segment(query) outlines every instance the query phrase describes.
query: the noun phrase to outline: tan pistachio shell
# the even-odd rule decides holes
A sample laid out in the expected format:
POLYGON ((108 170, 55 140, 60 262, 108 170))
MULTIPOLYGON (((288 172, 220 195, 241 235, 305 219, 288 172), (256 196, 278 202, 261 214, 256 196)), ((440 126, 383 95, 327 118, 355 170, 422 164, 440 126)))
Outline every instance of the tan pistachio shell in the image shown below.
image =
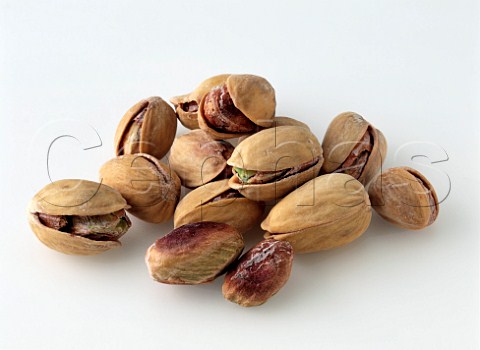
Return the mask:
MULTIPOLYGON (((230 75, 227 79, 225 83, 234 104, 247 118, 260 127, 268 128, 273 126, 276 103, 275 96, 275 92, 273 88, 267 80, 259 76, 243 74, 245 75, 230 75)), ((206 121, 203 113, 205 100, 204 95, 199 105, 198 116, 199 127, 207 132, 216 139, 227 139, 240 137, 252 133, 235 133, 223 132, 210 127, 206 121)))
POLYGON ((35 195, 30 202, 28 209, 28 219, 30 227, 40 241, 50 248, 66 254, 79 255, 95 255, 122 245, 119 241, 98 241, 52 229, 42 224, 36 214, 40 213, 52 215, 69 215, 88 216, 105 215, 128 207, 126 202, 118 191, 102 184, 86 180, 72 179, 65 179, 48 184, 35 195))
POLYGON ((307 124, 304 123, 296 119, 290 117, 282 116, 278 116, 274 118, 274 124, 273 122, 274 127, 287 126, 298 126, 306 128, 310 131, 310 129, 307 124))
POLYGON ((198 85, 191 93, 170 98, 170 102, 174 104, 175 110, 180 121, 182 125, 191 130, 199 128, 198 119, 198 115, 197 111, 193 112, 184 111, 182 108, 182 104, 186 103, 190 103, 195 102, 198 106, 203 97, 213 88, 219 85, 224 84, 226 80, 231 74, 221 74, 207 79, 198 85))
POLYGON ((114 145, 116 156, 128 153, 128 147, 125 147, 124 138, 135 117, 145 108, 147 109, 144 115, 140 135, 140 139, 138 143, 139 153, 144 153, 149 154, 159 159, 165 156, 172 144, 175 137, 177 126, 177 119, 174 110, 162 98, 153 96, 143 100, 137 103, 127 111, 121 120, 117 128, 114 141, 114 145))
POLYGON ((339 170, 340 167, 369 128, 373 139, 373 147, 361 174, 358 179, 362 184, 366 185, 379 173, 387 152, 387 145, 386 140, 382 132, 371 125, 371 124, 358 114, 353 112, 344 112, 333 119, 328 128, 322 143, 325 159, 322 169, 323 173, 331 173, 339 170))
POLYGON ((185 187, 194 188, 201 186, 213 180, 226 169, 227 165, 226 160, 223 155, 225 151, 225 146, 219 141, 212 138, 209 134, 202 130, 194 130, 176 138, 171 148, 169 156, 169 163, 172 168, 180 178, 182 183, 185 187))
POLYGON ((237 190, 245 197, 254 201, 271 201, 280 199, 306 182, 318 176, 321 166, 321 161, 310 168, 297 174, 270 183, 260 184, 243 184, 236 176, 230 177, 228 185, 229 183, 230 188, 237 190))
POLYGON ((248 118, 254 123, 265 128, 271 127, 274 117, 276 105, 275 92, 270 83, 266 79, 255 75, 244 74, 240 75, 230 75, 225 83, 235 106, 248 118))
POLYGON ((247 198, 258 201, 268 201, 281 198, 294 189, 317 176, 323 163, 322 149, 316 137, 306 128, 298 126, 282 126, 263 130, 247 138, 237 146, 227 164, 232 166, 255 171, 276 171, 293 167, 319 157, 318 163, 302 172, 270 183, 260 184, 244 184, 234 175, 229 181, 229 186, 238 191, 247 198))
POLYGON ((226 198, 213 202, 209 202, 214 198, 229 190, 228 179, 209 183, 194 190, 187 194, 180 202, 175 210, 174 219, 174 227, 178 227, 182 225, 195 222, 206 221, 219 222, 228 224, 234 227, 241 233, 248 231, 258 223, 263 215, 264 209, 263 203, 256 202, 245 198, 226 198))
POLYGON ((434 188, 428 180, 417 170, 407 167, 388 168, 374 180, 369 188, 369 193, 372 204, 376 212, 386 220, 400 227, 412 230, 416 230, 424 228, 430 225, 436 220, 439 210, 438 198, 434 188))
POLYGON ((371 218, 370 200, 367 193, 361 183, 349 175, 336 173, 317 177, 289 194, 273 207, 266 219, 262 222, 261 227, 266 231, 265 238, 273 238, 279 240, 286 240, 290 242, 297 253, 306 253, 330 249, 344 245, 359 237, 368 228, 371 218))
MULTIPOLYGON (((298 126, 306 128, 310 130, 307 124, 293 118, 282 116, 278 116, 274 118, 274 120, 273 127, 288 126, 298 126)), ((243 136, 238 139, 238 143, 239 143, 252 135, 247 135, 243 136)))
POLYGON ((177 203, 180 197, 180 191, 181 187, 180 180, 174 171, 154 157, 147 154, 138 153, 138 154, 120 156, 107 161, 101 168, 99 173, 102 182, 118 190, 126 200, 131 207, 127 210, 135 216, 145 221, 156 223, 164 222, 172 217, 177 203))

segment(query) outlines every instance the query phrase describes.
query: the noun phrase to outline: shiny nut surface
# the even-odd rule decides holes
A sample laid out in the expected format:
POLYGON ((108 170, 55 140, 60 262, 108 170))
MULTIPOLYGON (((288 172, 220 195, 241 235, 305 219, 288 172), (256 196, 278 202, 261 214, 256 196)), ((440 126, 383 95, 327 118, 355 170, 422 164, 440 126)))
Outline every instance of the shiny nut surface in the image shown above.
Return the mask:
POLYGON ((297 187, 317 176, 323 162, 323 154, 322 149, 316 137, 307 128, 296 126, 282 126, 263 130, 250 136, 239 144, 226 164, 233 166, 234 175, 229 182, 230 187, 236 190, 249 199, 260 201, 268 201, 281 198, 297 187))
POLYGON ((210 221, 226 223, 234 227, 241 233, 243 233, 254 227, 260 220, 264 211, 264 207, 263 203, 250 200, 242 196, 238 191, 231 189, 228 185, 228 180, 220 180, 201 186, 187 194, 180 202, 175 210, 174 221, 174 226, 177 227, 189 223, 204 221, 210 221))
POLYGON ((194 130, 176 138, 171 148, 169 158, 169 163, 172 168, 180 178, 182 183, 186 187, 193 188, 198 187, 213 181, 228 178, 232 176, 232 172, 231 167, 227 165, 227 160, 231 155, 235 147, 226 141, 213 139, 209 134, 202 130, 194 130))
POLYGON ((264 303, 284 286, 290 276, 293 258, 293 249, 289 242, 270 239, 262 241, 242 256, 226 275, 223 284, 222 291, 225 298, 242 306, 256 306, 264 303))
POLYGON ((366 185, 380 172, 383 161, 386 155, 387 145, 385 138, 382 133, 358 114, 351 112, 346 112, 339 115, 330 123, 322 143, 325 159, 322 169, 322 173, 331 173, 335 172, 348 174, 359 180, 362 184, 366 185))
POLYGON ((83 255, 95 255, 120 246, 119 238, 126 233, 131 224, 125 213, 127 204, 118 191, 105 185, 86 180, 68 179, 54 182, 47 185, 34 196, 29 204, 28 213, 29 225, 40 241, 50 248, 66 254, 83 255))
POLYGON ((407 167, 397 167, 388 169, 378 176, 369 188, 370 199, 373 207, 379 215, 388 221, 400 227, 413 230, 418 230, 430 225, 436 220, 439 210, 438 198, 434 189, 430 182, 417 170, 407 167))
POLYGON ((101 168, 99 172, 101 181, 107 185, 118 190, 127 201, 130 207, 128 210, 131 214, 145 221, 156 223, 164 222, 172 217, 176 206, 180 197, 180 180, 174 171, 154 157, 147 154, 138 153, 125 155, 114 158, 106 162, 101 168))
POLYGON ((146 251, 146 263, 151 277, 158 282, 169 284, 199 284, 211 281, 223 273, 226 267, 240 255, 244 247, 243 237, 232 227, 226 224, 210 222, 199 222, 178 227, 165 236, 159 239, 146 251))
POLYGON ((343 174, 330 174, 320 176, 308 182, 288 195, 275 205, 260 226, 266 231, 265 238, 271 238, 290 241, 296 253, 306 253, 330 249, 344 245, 359 237, 368 228, 371 218, 371 210, 369 197, 361 183, 349 175, 343 174))
POLYGON ((150 97, 137 103, 127 111, 121 120, 117 128, 114 142, 115 152, 117 156, 126 154, 145 153, 160 159, 167 153, 171 146, 175 137, 177 125, 177 119, 174 111, 161 97, 150 97))

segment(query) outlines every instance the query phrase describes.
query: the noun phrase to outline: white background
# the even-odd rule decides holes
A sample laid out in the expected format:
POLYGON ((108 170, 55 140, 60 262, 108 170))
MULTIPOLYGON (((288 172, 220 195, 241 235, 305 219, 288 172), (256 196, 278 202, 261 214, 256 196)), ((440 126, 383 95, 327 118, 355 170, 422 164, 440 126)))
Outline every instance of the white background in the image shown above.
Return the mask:
MULTIPOLYGON (((0 348, 79 348, 230 349, 301 348, 324 349, 478 349, 479 238, 479 164, 479 7, 477 1, 321 1, 317 2, 255 1, 86 1, 80 2, 0 0, 0 140, 1 144, 0 323, 0 348), (94 257, 65 256, 41 245, 28 228, 25 213, 29 199, 50 180, 46 167, 48 147, 57 136, 72 135, 57 140, 50 149, 49 166, 52 181, 68 177, 96 180, 98 168, 113 155, 113 137, 117 123, 125 111, 141 98, 156 95, 166 98, 187 92, 208 76, 226 72, 258 74, 268 78, 277 91, 277 115, 288 115, 306 122, 321 140, 331 118, 343 111, 355 110, 384 132, 389 143, 387 166, 411 165, 430 177, 443 201, 437 222, 421 232, 410 232, 388 225, 375 214, 369 229, 360 239, 341 249, 296 257, 291 279, 277 295, 261 307, 245 309, 223 300, 221 289, 222 277, 207 286, 165 286, 150 280, 143 260, 146 247, 171 229, 171 224, 149 225, 134 219, 134 226, 123 239, 123 248, 94 257)), ((249 245, 259 240, 260 231, 248 234, 249 245)))

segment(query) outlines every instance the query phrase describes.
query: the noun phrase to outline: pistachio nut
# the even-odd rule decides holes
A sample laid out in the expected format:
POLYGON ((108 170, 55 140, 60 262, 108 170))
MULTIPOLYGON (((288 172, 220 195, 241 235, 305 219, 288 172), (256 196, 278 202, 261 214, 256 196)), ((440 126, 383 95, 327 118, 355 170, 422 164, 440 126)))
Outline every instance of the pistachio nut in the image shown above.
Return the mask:
POLYGON ((151 277, 158 282, 169 284, 199 284, 211 281, 223 273, 227 267, 240 255, 244 247, 243 237, 232 227, 224 223, 200 222, 180 226, 158 240, 148 248, 146 255, 146 262, 151 277))
POLYGON ((325 135, 322 145, 324 152, 325 159, 322 169, 322 173, 329 173, 338 172, 350 175, 359 180, 362 184, 367 185, 378 173, 381 169, 382 163, 386 155, 387 145, 385 138, 381 131, 377 129, 359 115, 352 112, 346 112, 337 116, 330 124, 325 135))
POLYGON ((180 178, 182 183, 185 187, 194 188, 205 184, 212 181, 228 178, 232 176, 232 168, 225 163, 230 157, 235 147, 228 142, 213 139, 209 134, 202 130, 193 130, 175 139, 169 154, 169 163, 172 168, 180 178))
POLYGON ((94 255, 122 245, 118 240, 130 227, 131 223, 125 212, 127 204, 118 191, 105 185, 85 180, 68 179, 54 182, 49 184, 39 191, 31 200, 28 210, 28 220, 31 228, 39 240, 50 248, 66 254, 83 255, 94 255))
POLYGON ((306 253, 330 249, 344 245, 359 237, 368 228, 371 218, 370 200, 367 193, 361 183, 349 175, 345 174, 334 173, 320 176, 308 182, 288 195, 275 205, 260 226, 266 231, 265 238, 273 238, 279 240, 286 240, 290 242, 297 253, 306 253))
POLYGON ((317 176, 323 163, 323 156, 322 149, 316 137, 307 128, 296 126, 282 126, 263 130, 247 138, 237 146, 227 164, 232 166, 234 175, 229 181, 229 186, 233 189, 237 190, 244 196, 255 201, 268 201, 281 198, 297 187, 317 176))
POLYGON ((429 181, 417 170, 407 167, 397 167, 388 169, 374 179, 368 191, 372 205, 378 214, 386 220, 400 227, 412 230, 418 230, 430 225, 435 221, 438 215, 439 209, 438 199, 435 190, 429 181))
POLYGON ((278 292, 285 284, 290 276, 293 258, 293 251, 292 247, 288 241, 280 241, 269 239, 260 242, 241 257, 226 274, 222 288, 223 295, 228 300, 245 307, 261 305, 278 292))
POLYGON ((127 111, 121 120, 117 128, 114 141, 114 147, 117 156, 127 154, 142 153, 146 153, 160 159, 167 153, 171 146, 175 137, 177 125, 177 121, 175 113, 171 107, 160 97, 150 97, 137 103, 127 111))
POLYGON ((156 223, 164 222, 172 217, 177 203, 180 197, 180 180, 176 174, 164 164, 154 157, 147 154, 137 153, 139 154, 128 154, 114 158, 106 162, 99 171, 101 182, 119 191, 126 200, 130 207, 128 210, 131 214, 145 221, 156 223))
POLYGON ((240 195, 238 191, 229 188, 227 179, 209 183, 194 190, 187 194, 180 202, 175 210, 174 219, 174 226, 177 227, 189 223, 204 221, 211 221, 225 223, 231 225, 241 233, 246 232, 259 222, 263 214, 264 208, 263 203, 250 200, 240 195))
POLYGON ((225 82, 211 89, 202 99, 199 106, 198 117, 199 127, 212 135, 215 139, 221 139, 234 138, 253 133, 262 128, 267 128, 273 126, 273 121, 276 103, 275 98, 275 92, 273 88, 267 80, 261 77, 253 75, 230 75, 225 82))
POLYGON ((224 84, 226 80, 231 74, 223 74, 221 75, 214 76, 202 82, 195 90, 188 94, 173 97, 169 100, 174 106, 178 118, 182 125, 189 129, 199 129, 198 118, 198 107, 203 97, 214 87, 224 84))

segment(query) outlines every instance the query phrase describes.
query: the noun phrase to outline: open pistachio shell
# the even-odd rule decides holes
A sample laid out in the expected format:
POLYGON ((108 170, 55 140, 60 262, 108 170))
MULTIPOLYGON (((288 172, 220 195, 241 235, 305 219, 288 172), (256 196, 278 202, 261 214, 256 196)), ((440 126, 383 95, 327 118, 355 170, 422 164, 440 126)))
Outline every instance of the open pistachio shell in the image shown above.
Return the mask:
POLYGON ((68 216, 91 217, 113 213, 128 207, 126 202, 119 192, 105 185, 87 180, 69 179, 54 182, 47 185, 34 196, 30 202, 28 209, 28 220, 31 228, 40 241, 50 248, 66 254, 83 255, 94 255, 121 246, 119 240, 96 240, 62 231, 56 230, 45 225, 39 220, 39 214, 45 214, 55 216, 68 216))
POLYGON ((286 240, 290 242, 297 253, 306 253, 330 249, 344 245, 359 237, 368 228, 371 218, 371 211, 369 197, 362 184, 349 175, 336 173, 317 177, 289 194, 273 207, 266 219, 261 224, 262 229, 266 230, 265 238, 273 238, 279 240, 286 240))
POLYGON ((180 180, 174 171, 154 157, 147 154, 138 153, 140 154, 125 155, 114 158, 106 162, 100 169, 100 177, 102 182, 118 190, 126 200, 130 207, 128 211, 135 216, 145 221, 156 223, 164 222, 172 217, 177 203, 180 197, 180 180))
POLYGON ((432 185, 421 173, 414 169, 407 167, 388 168, 374 180, 369 188, 369 193, 372 205, 376 212, 386 220, 400 227, 413 230, 418 230, 430 225, 436 220, 439 210, 438 198, 432 185))
POLYGON ((384 159, 386 155, 387 147, 386 139, 382 133, 359 115, 353 112, 346 112, 337 116, 330 124, 324 138, 322 145, 324 152, 325 160, 322 169, 323 173, 341 172, 349 174, 358 179, 362 184, 366 185, 379 173, 384 159))
POLYGON ((209 134, 202 130, 194 130, 177 138, 176 138, 170 151, 169 160, 170 165, 180 178, 182 183, 186 187, 193 188, 201 186, 215 179, 230 177, 232 175, 231 168, 225 163, 235 148, 229 142, 214 140, 209 134))
POLYGON ((194 190, 187 194, 180 202, 175 210, 174 219, 174 227, 194 222, 207 221, 219 222, 228 224, 236 228, 239 232, 243 233, 247 231, 260 221, 263 214, 264 208, 263 203, 253 201, 233 193, 234 191, 229 188, 227 179, 209 183, 194 190))
POLYGON ((126 112, 119 124, 116 131, 114 142, 115 151, 117 156, 125 154, 142 153, 150 154, 160 160, 167 153, 171 146, 175 137, 177 125, 177 119, 174 111, 161 97, 150 97, 137 103, 126 112))
POLYGON ((297 187, 317 176, 323 162, 323 154, 322 149, 316 137, 307 128, 296 126, 283 126, 263 130, 247 138, 237 146, 227 164, 237 168, 258 172, 273 172, 293 168, 318 158, 318 161, 310 167, 286 177, 280 178, 271 182, 261 183, 243 183, 236 174, 229 181, 230 187, 237 190, 247 198, 260 201, 268 201, 281 198, 297 187))
POLYGON ((170 98, 170 101, 174 106, 177 115, 182 125, 191 130, 199 128, 198 121, 198 106, 203 97, 214 87, 225 83, 226 80, 231 74, 222 74, 207 79, 198 85, 191 93, 170 98))
POLYGON ((231 75, 226 82, 227 87, 234 104, 246 117, 259 126, 267 128, 273 126, 272 122, 274 118, 276 103, 274 89, 268 81, 262 77, 252 75, 245 74, 241 75, 231 75))
MULTIPOLYGON (((230 75, 225 82, 225 86, 234 105, 249 121, 260 128, 265 128, 272 127, 276 107, 275 92, 273 88, 267 80, 261 77, 253 75, 230 75)), ((200 128, 207 132, 216 139, 226 139, 240 137, 255 132, 258 128, 253 131, 245 132, 240 131, 236 132, 231 132, 215 128, 210 125, 205 116, 205 109, 207 94, 201 99, 198 112, 198 121, 200 128)), ((218 85, 215 89, 219 89, 218 85)))

